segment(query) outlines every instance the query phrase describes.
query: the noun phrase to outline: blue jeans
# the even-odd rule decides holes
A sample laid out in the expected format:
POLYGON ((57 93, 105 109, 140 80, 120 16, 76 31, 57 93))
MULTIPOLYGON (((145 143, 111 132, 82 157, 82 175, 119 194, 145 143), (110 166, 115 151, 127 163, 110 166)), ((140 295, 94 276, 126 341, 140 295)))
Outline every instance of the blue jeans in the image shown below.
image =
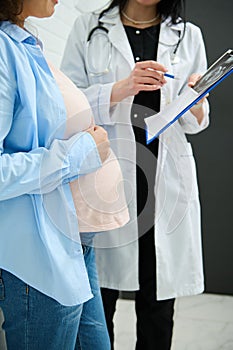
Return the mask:
POLYGON ((89 350, 109 350, 110 346, 99 288, 93 248, 89 247, 85 247, 84 255, 93 294, 94 298, 83 304, 74 306, 64 306, 53 299, 41 293, 37 290, 29 286, 19 279, 5 270, 1 270, 0 283, 0 307, 3 311, 5 320, 3 327, 5 331, 8 350, 72 350, 76 349, 89 350))
POLYGON ((81 315, 81 319, 79 327, 75 350, 110 350, 111 348, 110 341, 107 328, 103 306, 101 294, 99 286, 98 277, 96 268, 94 248, 90 246, 83 246, 84 254, 85 261, 90 283, 92 292, 94 297, 83 304, 83 310, 81 315))

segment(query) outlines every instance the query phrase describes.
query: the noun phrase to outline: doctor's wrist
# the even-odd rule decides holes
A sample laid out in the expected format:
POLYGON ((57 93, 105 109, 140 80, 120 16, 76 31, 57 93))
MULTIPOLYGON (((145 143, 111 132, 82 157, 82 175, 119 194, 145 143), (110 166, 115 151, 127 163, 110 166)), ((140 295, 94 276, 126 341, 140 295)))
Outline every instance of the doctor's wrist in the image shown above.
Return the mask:
POLYGON ((203 108, 203 102, 199 102, 201 103, 196 103, 192 108, 192 110, 197 110, 203 108))
POLYGON ((201 124, 205 114, 204 109, 204 102, 200 102, 200 103, 195 104, 190 110, 192 113, 196 118, 200 126, 200 124, 201 124))
POLYGON ((128 85, 127 79, 123 79, 115 83, 112 88, 111 99, 110 98, 111 105, 113 105, 121 101, 129 96, 129 90, 127 89, 128 85))

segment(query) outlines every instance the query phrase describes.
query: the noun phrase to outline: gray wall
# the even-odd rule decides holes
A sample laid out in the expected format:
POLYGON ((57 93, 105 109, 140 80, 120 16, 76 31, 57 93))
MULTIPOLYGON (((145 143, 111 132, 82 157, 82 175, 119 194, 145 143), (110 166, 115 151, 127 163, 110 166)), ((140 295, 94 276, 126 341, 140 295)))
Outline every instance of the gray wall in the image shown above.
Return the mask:
MULTIPOLYGON (((233 109, 233 74, 215 89, 211 93, 209 99, 211 106, 211 124, 209 129, 198 135, 193 136, 189 138, 193 145, 197 163, 199 177, 200 193, 202 204, 203 230, 204 257, 206 281, 206 292, 233 294, 233 230, 232 226, 233 214, 233 109)), ((229 48, 233 49, 233 0, 213 0, 209 1, 199 0, 192 1, 188 0, 186 9, 187 19, 201 27, 206 44, 208 60, 210 64, 225 51, 229 48)))

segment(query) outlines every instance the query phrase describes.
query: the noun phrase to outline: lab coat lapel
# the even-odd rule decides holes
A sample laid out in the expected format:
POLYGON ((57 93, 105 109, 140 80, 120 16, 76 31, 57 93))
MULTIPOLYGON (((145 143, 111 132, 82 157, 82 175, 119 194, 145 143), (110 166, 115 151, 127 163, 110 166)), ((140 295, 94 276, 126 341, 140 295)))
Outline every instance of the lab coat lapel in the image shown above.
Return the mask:
POLYGON ((116 7, 104 15, 101 21, 103 25, 108 27, 109 31, 109 39, 112 44, 122 55, 129 64, 132 70, 135 64, 134 59, 128 39, 122 23, 120 18, 119 11, 116 7))
POLYGON ((158 56, 158 60, 160 63, 166 53, 167 52, 174 51, 179 39, 179 32, 181 37, 184 29, 184 25, 183 23, 179 23, 174 25, 169 24, 170 18, 167 19, 167 20, 161 23, 160 35, 159 37, 158 56))
MULTIPOLYGON (((181 31, 180 35, 182 36, 183 24, 171 25, 169 23, 170 19, 169 19, 161 23, 160 33, 159 38, 159 42, 157 54, 157 61, 162 64, 171 72, 171 55, 175 48, 177 44, 179 39, 179 35, 178 31, 181 31)), ((171 130, 167 128, 166 132, 162 133, 159 137, 160 143, 160 150, 159 154, 160 162, 160 168, 163 169, 166 160, 167 154, 167 144, 169 143, 169 139, 171 130)), ((167 102, 167 98, 170 99, 170 95, 171 93, 166 84, 161 90, 160 107, 160 111, 166 106, 167 102)), ((155 175, 158 176, 158 174, 155 175)))
POLYGON ((132 70, 135 64, 133 55, 127 37, 126 33, 123 26, 121 22, 119 21, 116 25, 111 28, 109 32, 109 39, 114 47, 119 51, 129 64, 132 70))

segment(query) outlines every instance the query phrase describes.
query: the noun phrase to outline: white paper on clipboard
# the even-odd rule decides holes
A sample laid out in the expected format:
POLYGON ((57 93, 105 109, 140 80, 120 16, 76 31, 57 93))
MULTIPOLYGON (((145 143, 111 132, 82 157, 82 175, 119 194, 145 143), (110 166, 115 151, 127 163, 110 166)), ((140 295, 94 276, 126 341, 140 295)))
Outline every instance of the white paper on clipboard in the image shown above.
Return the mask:
POLYGON ((168 105, 160 112, 147 118, 145 118, 145 122, 147 127, 147 142, 149 143, 172 124, 175 122, 174 118, 182 113, 185 107, 192 103, 192 102, 198 98, 198 93, 190 87, 178 97, 178 98, 168 105))
POLYGON ((171 103, 165 107, 162 111, 145 119, 146 126, 147 128, 146 132, 146 136, 147 144, 151 142, 177 120, 194 105, 202 98, 213 89, 222 81, 233 72, 233 50, 228 50, 211 66, 193 88, 189 88, 184 92, 176 99, 171 103))

